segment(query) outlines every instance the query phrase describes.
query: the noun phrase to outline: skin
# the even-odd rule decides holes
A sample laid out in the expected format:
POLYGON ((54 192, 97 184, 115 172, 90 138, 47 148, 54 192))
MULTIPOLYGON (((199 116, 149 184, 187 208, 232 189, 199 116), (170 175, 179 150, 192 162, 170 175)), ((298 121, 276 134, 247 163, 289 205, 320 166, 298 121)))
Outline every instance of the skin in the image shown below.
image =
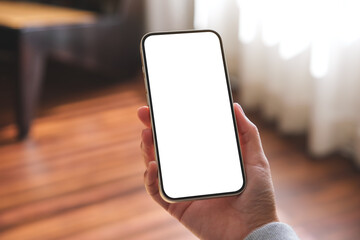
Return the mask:
POLYGON ((146 168, 144 175, 144 181, 145 187, 148 193, 156 202, 197 236, 201 239, 243 239, 254 230, 268 223, 279 221, 276 210, 273 186, 271 176, 269 163, 263 151, 259 134, 257 127, 248 119, 239 104, 235 103, 234 108, 244 163, 245 171, 247 178, 247 185, 244 191, 240 195, 203 200, 199 200, 176 203, 169 203, 163 200, 159 193, 158 168, 155 161, 153 137, 151 127, 149 107, 145 106, 138 109, 138 117, 145 126, 141 136, 141 148, 146 168))

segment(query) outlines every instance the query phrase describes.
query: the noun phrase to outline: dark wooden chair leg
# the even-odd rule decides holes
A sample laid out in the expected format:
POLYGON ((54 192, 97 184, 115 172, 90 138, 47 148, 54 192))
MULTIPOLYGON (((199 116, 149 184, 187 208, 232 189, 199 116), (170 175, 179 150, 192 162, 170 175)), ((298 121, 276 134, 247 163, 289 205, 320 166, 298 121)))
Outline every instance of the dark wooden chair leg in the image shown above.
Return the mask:
POLYGON ((16 82, 16 121, 18 129, 18 138, 23 139, 27 137, 29 132, 32 120, 35 114, 36 107, 37 107, 43 75, 44 67, 44 54, 39 51, 35 48, 26 42, 20 41, 17 57, 16 82))

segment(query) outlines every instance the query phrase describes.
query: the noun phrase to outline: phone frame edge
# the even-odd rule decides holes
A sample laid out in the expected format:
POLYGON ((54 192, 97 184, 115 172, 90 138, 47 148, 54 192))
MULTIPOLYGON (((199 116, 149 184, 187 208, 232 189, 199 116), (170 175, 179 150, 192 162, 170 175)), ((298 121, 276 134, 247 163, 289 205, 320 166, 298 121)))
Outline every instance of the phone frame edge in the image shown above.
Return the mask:
POLYGON ((155 160, 158 164, 159 192, 161 196, 166 202, 173 203, 181 202, 186 201, 199 200, 231 196, 235 196, 241 194, 245 190, 247 183, 242 154, 238 132, 233 104, 233 96, 232 96, 230 80, 228 73, 227 65, 225 57, 225 53, 222 39, 219 33, 211 29, 203 29, 201 30, 190 30, 168 31, 164 31, 150 32, 145 34, 142 38, 140 42, 140 51, 142 66, 142 70, 144 78, 146 93, 147 102, 149 106, 150 118, 152 129, 155 152, 155 160), (236 134, 236 138, 238 146, 238 150, 240 159, 240 164, 242 173, 242 177, 243 183, 240 189, 236 191, 224 193, 219 193, 203 195, 187 197, 177 198, 173 198, 167 195, 165 191, 162 183, 162 179, 160 163, 157 142, 156 135, 156 131, 154 121, 154 116, 152 111, 152 107, 150 87, 148 76, 148 71, 146 63, 146 57, 145 50, 144 46, 146 38, 153 35, 176 34, 189 33, 195 33, 197 32, 211 32, 215 34, 219 39, 222 56, 223 63, 226 79, 229 99, 231 107, 232 114, 234 127, 236 134))

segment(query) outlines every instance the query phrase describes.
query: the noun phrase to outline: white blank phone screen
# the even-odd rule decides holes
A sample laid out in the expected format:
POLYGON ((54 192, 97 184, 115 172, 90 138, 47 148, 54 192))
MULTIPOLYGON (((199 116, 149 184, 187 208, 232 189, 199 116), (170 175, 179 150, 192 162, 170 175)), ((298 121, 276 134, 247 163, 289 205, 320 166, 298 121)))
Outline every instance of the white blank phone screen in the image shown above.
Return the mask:
POLYGON ((235 192, 240 190, 243 186, 242 165, 236 135, 223 57, 219 38, 214 32, 192 32, 190 33, 150 35, 144 41, 144 48, 149 90, 149 94, 152 110, 161 174, 162 185, 165 194, 171 198, 179 198, 235 192))

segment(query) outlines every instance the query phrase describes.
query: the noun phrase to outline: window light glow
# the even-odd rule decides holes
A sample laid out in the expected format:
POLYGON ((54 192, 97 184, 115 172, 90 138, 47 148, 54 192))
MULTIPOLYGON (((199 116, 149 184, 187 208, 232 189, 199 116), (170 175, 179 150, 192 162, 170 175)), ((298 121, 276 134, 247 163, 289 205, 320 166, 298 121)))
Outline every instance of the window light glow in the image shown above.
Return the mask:
MULTIPOLYGON (((308 49, 311 51, 310 70, 313 76, 320 78, 327 74, 329 67, 329 60, 333 48, 339 45, 350 44, 360 39, 360 31, 357 29, 360 21, 360 0, 236 0, 239 8, 239 22, 238 37, 241 42, 245 44, 251 43, 258 37, 263 41, 264 46, 279 46, 279 55, 284 59, 290 59, 295 57, 308 49)), ((219 0, 195 0, 195 27, 207 27, 207 23, 212 14, 214 10, 211 6, 216 2, 222 2, 219 0)))

